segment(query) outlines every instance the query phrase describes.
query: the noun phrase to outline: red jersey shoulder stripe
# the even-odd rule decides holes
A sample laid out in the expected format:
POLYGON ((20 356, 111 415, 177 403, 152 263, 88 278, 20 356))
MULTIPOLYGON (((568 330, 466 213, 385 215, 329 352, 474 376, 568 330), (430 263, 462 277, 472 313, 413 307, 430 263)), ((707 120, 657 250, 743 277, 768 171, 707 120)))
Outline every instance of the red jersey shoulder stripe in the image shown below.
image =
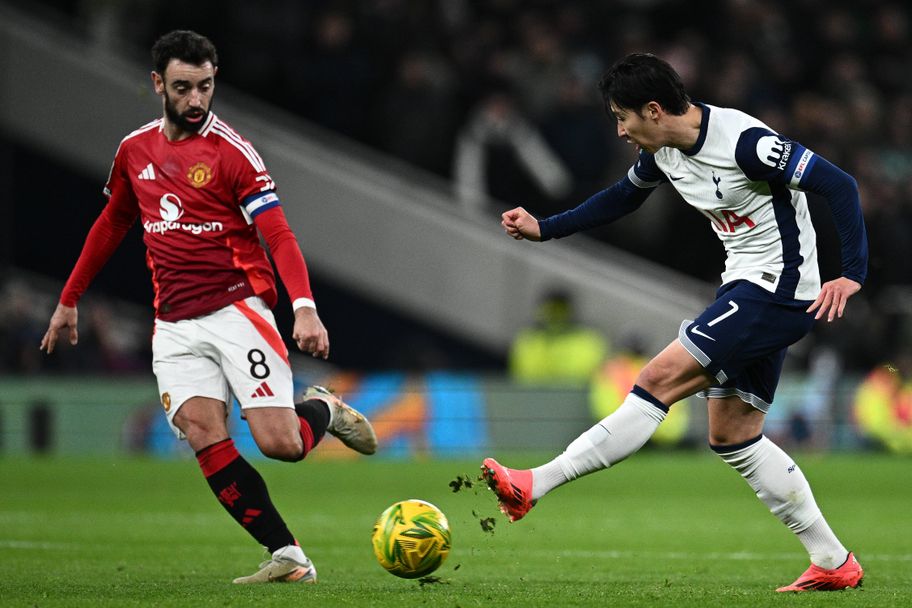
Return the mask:
MULTIPOLYGON (((115 153, 115 163, 125 142, 137 136, 156 128, 161 129, 163 118, 158 118, 132 131, 121 140, 115 153)), ((111 192, 107 186, 110 182, 114 168, 114 162, 112 162, 111 168, 109 171, 108 177, 105 183, 106 185, 103 191, 104 195, 109 198, 111 196, 111 192)))
POLYGON ((212 127, 218 119, 216 115, 210 111, 205 122, 202 126, 199 131, 200 135, 204 137, 208 134, 212 127))
POLYGON ((127 140, 137 136, 150 130, 156 128, 161 129, 163 120, 162 118, 158 118, 148 123, 133 131, 123 138, 122 143, 127 140))
POLYGON ((252 166, 257 173, 265 172, 265 167, 262 161, 253 149, 247 144, 232 137, 217 126, 213 128, 212 132, 220 136, 226 141, 240 151, 252 166))
POLYGON ((162 117, 154 120, 131 132, 122 139, 115 153, 115 158, 119 154, 123 144, 129 140, 149 131, 156 128, 161 129, 163 121, 162 117))
POLYGON ((209 131, 220 136, 240 151, 251 164, 257 172, 265 172, 266 170, 264 162, 253 146, 223 121, 217 119, 209 131))
POLYGON ((231 142, 242 151, 257 171, 265 171, 265 165, 262 159, 251 143, 243 138, 229 126, 222 121, 218 121, 213 127, 213 131, 231 142))

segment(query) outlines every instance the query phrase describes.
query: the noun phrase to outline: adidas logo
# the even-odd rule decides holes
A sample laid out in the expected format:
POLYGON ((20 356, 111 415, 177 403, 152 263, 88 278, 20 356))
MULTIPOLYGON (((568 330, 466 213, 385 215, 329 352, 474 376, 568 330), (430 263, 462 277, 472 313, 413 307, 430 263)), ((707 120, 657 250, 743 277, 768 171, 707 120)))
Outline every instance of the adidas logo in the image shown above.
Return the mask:
POLYGON ((253 394, 251 394, 251 398, 266 397, 270 397, 274 396, 274 394, 267 383, 264 380, 259 386, 253 394))
POLYGON ((152 163, 149 163, 142 171, 138 176, 138 179, 143 180, 155 180, 155 172, 152 163))
POLYGON ((253 522, 262 512, 261 510, 249 508, 245 510, 242 520, 242 526, 246 528, 249 524, 253 522))

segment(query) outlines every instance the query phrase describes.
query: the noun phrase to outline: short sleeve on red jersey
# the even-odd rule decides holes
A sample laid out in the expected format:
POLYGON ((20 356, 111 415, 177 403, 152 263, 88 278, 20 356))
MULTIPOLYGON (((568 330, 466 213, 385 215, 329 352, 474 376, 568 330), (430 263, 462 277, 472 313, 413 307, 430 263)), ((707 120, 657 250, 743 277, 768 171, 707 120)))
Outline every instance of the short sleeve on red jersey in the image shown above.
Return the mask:
MULTIPOLYGON (((251 197, 262 196, 273 192, 276 188, 275 184, 268 172, 262 159, 252 144, 241 136, 222 120, 216 118, 208 132, 207 137, 217 136, 221 139, 223 170, 227 172, 229 179, 233 186, 238 203, 247 206, 247 199, 251 197)), ((276 196, 276 205, 278 200, 276 196)))

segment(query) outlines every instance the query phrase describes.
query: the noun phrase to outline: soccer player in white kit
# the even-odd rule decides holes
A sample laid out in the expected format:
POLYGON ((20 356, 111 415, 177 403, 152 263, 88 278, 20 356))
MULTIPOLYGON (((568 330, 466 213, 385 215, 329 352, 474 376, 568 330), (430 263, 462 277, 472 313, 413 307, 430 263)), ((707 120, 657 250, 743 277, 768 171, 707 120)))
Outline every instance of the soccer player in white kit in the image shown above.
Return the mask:
POLYGON ((761 433, 765 416, 772 402, 787 348, 809 332, 815 320, 826 317, 828 323, 843 315, 847 300, 861 288, 867 269, 867 242, 856 180, 815 153, 741 111, 691 102, 677 73, 664 61, 650 54, 631 54, 606 71, 599 87, 610 113, 616 118, 618 135, 639 148, 639 158, 625 178, 569 211, 538 221, 520 206, 502 214, 505 233, 518 240, 545 241, 609 222, 637 209, 658 185, 669 182, 687 202, 706 215, 728 255, 716 301, 694 320, 682 322, 678 337, 644 367, 629 395, 617 410, 577 438, 556 459, 531 470, 510 469, 487 457, 481 471, 511 522, 522 518, 540 498, 556 487, 581 476, 616 464, 642 447, 663 420, 670 405, 697 392, 708 398, 709 447, 743 476, 772 513, 794 532, 810 554, 811 565, 795 582, 777 591, 833 590, 858 587, 864 574, 859 563, 837 538, 819 510, 805 476, 791 458, 761 433), (816 258, 816 241, 804 190, 826 197, 841 239, 842 275, 821 285, 816 258))
POLYGON ((235 583, 316 582, 316 569, 273 505, 262 476, 237 452, 225 421, 234 394, 260 450, 265 456, 286 461, 301 461, 328 431, 357 452, 371 454, 377 449, 376 435, 367 419, 322 387, 308 387, 302 400, 295 404, 289 356, 270 309, 277 304, 275 276, 258 235, 263 234, 291 300, 295 316, 293 337, 299 349, 325 359, 329 352, 329 337, 316 311, 304 258, 284 216, 274 182, 253 146, 211 111, 218 63, 216 49, 208 39, 191 31, 175 31, 161 37, 152 48, 154 91, 162 97, 163 116, 125 136, 119 147, 104 191, 109 200, 87 236, 83 250, 66 284, 40 347, 52 353, 60 332, 67 331, 70 343, 77 344, 77 301, 138 218, 142 225, 154 290, 153 365, 166 418, 178 437, 187 440, 214 495, 235 520, 272 554, 253 575, 236 578, 235 583))

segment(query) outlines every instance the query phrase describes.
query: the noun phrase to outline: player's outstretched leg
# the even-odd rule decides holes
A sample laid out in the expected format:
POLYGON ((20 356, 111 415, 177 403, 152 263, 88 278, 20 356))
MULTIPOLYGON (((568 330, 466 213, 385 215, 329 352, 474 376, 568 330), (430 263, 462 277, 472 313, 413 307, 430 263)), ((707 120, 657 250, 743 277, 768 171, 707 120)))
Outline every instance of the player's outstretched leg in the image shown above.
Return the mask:
POLYGON ((513 521, 520 519, 529 511, 536 501, 555 488, 579 477, 614 465, 640 449, 653 434, 668 412, 668 407, 640 386, 635 385, 618 409, 585 432, 572 442, 563 453, 548 463, 530 470, 520 470, 505 468, 492 458, 485 459, 481 468, 483 476, 497 496, 501 510, 513 521))
POLYGON ((531 499, 532 489, 532 470, 518 470, 506 468, 492 458, 486 458, 481 467, 483 477, 497 496, 500 509, 512 521, 516 521, 522 518, 534 505, 536 501, 531 499))
POLYGON ((827 591, 842 590, 848 588, 859 588, 862 583, 864 572, 853 553, 849 552, 848 557, 842 565, 833 569, 825 569, 813 564, 794 582, 790 585, 778 588, 778 592, 793 591, 797 592, 810 591, 827 591))
POLYGON ((260 564, 260 569, 254 574, 234 579, 232 583, 239 584, 266 583, 284 582, 317 583, 317 573, 312 561, 308 559, 299 545, 288 545, 273 552, 270 559, 260 564))
POLYGON ((365 416, 347 404, 340 398, 321 386, 309 386, 303 397, 304 401, 317 400, 324 402, 328 407, 330 414, 330 419, 326 430, 331 434, 341 440, 344 445, 362 454, 372 454, 376 452, 377 446, 377 440, 375 432, 371 424, 365 416))

